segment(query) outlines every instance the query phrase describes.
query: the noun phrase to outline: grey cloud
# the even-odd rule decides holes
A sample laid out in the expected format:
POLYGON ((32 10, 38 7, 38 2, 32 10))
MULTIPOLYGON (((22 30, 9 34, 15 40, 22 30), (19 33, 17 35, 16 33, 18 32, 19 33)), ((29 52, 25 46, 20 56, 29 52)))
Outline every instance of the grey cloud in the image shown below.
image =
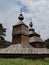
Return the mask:
MULTIPOLYGON (((46 3, 43 3, 41 0, 29 0, 29 2, 31 2, 31 4, 29 4, 29 7, 28 4, 27 4, 28 2, 26 3, 25 2, 23 3, 23 2, 20 3, 24 4, 21 6, 20 5, 18 5, 17 4, 15 5, 14 3, 13 6, 10 7, 6 13, 4 12, 4 13, 0 13, 0 19, 4 25, 7 28, 7 31, 6 34, 7 34, 6 39, 11 41, 12 40, 12 26, 15 25, 18 21, 17 17, 18 17, 19 14, 19 12, 18 12, 20 10, 20 7, 23 7, 23 5, 27 7, 29 11, 30 12, 26 13, 25 11, 22 12, 24 13, 25 19, 24 21, 27 24, 28 23, 29 24, 29 22, 28 21, 31 20, 29 19, 30 16, 32 17, 33 23, 35 25, 33 27, 35 28, 36 32, 37 32, 41 34, 41 36, 44 40, 46 39, 49 37, 49 3, 48 0, 47 1, 45 0, 46 1, 46 3), (40 4, 38 4, 39 1, 41 1, 41 3, 40 4), (36 2, 36 3, 34 3, 34 5, 31 5, 31 4, 33 4, 33 2, 36 2), (17 5, 18 7, 16 7, 17 5), (18 11, 16 9, 18 9, 18 11), (31 6, 30 5, 31 5, 31 6), (35 6, 36 5, 36 6, 35 6), (32 6, 32 7, 31 7, 32 6), (25 15, 26 15, 26 16, 25 15), (11 32, 10 32, 11 31, 11 32)), ((24 2, 25 0, 23 0, 24 2)), ((15 1, 15 0, 14 0, 15 1)), ((20 0, 19 1, 20 1, 20 0)), ((21 0, 22 1, 22 0, 21 0)), ((28 0, 27 0, 28 1, 28 0)), ((44 1, 44 0, 43 0, 44 1)), ((23 8, 24 9, 24 8, 23 8)))

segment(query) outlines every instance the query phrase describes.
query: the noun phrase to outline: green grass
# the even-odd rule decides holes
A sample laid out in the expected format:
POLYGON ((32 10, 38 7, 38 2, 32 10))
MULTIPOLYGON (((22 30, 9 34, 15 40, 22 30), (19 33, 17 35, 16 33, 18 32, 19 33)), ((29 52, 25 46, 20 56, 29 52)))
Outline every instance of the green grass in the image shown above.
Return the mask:
POLYGON ((0 58, 0 65, 49 65, 49 59, 43 60, 38 60, 40 59, 34 60, 28 59, 16 58, 12 58, 14 59, 10 58, 5 59, 7 58, 0 58))

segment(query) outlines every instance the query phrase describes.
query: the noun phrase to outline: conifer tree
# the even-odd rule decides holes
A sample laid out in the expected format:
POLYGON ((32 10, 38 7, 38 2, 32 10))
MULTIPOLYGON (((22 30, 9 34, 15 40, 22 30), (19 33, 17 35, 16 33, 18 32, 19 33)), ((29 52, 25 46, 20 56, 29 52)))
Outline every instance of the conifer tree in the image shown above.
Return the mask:
POLYGON ((4 37, 5 35, 6 30, 0 22, 0 45, 4 45, 3 44, 5 41, 4 37))

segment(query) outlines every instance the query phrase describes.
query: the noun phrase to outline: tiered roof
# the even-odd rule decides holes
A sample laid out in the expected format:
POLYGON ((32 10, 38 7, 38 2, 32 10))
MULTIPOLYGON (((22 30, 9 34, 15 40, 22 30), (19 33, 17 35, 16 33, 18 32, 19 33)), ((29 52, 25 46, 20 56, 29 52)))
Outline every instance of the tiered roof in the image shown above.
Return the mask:
POLYGON ((36 33, 34 29, 32 27, 33 25, 31 21, 30 23, 29 26, 30 24, 29 33, 29 41, 30 43, 35 42, 43 42, 43 41, 40 37, 40 35, 36 33))

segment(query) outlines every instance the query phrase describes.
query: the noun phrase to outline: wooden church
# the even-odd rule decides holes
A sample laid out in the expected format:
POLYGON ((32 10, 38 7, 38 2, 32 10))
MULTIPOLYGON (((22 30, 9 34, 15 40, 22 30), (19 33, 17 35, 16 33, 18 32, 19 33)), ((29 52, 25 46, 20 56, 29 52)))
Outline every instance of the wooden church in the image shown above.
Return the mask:
POLYGON ((29 45, 36 48, 44 48, 44 43, 42 39, 41 40, 39 33, 38 35, 32 27, 33 25, 31 21, 29 25, 30 25, 30 29, 23 21, 24 18, 22 13, 21 13, 18 18, 19 20, 19 22, 15 25, 13 26, 12 37, 12 44, 24 44, 24 45, 28 43, 28 45, 29 45))
POLYGON ((20 13, 19 18, 18 16, 19 22, 15 25, 13 26, 12 35, 12 44, 8 47, 4 49, 0 49, 0 57, 17 57, 21 58, 19 57, 24 58, 42 58, 49 57, 49 49, 45 48, 45 45, 39 34, 35 32, 35 30, 33 28, 32 20, 29 25, 28 27, 24 22, 23 23, 24 17, 22 13, 20 13))

